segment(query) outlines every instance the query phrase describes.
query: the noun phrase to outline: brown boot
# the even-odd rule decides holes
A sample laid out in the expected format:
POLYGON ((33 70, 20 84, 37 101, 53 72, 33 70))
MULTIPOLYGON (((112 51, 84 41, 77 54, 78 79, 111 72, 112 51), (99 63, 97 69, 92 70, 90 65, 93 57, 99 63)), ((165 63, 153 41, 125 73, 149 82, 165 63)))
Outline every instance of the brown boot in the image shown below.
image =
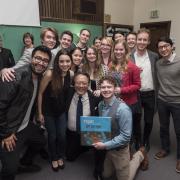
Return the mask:
POLYGON ((176 168, 176 172, 179 173, 180 173, 180 160, 177 160, 176 168))
POLYGON ((140 150, 143 155, 144 159, 141 163, 140 168, 140 169, 144 171, 148 169, 149 165, 149 161, 148 158, 147 153, 144 146, 143 146, 139 148, 139 152, 140 150))

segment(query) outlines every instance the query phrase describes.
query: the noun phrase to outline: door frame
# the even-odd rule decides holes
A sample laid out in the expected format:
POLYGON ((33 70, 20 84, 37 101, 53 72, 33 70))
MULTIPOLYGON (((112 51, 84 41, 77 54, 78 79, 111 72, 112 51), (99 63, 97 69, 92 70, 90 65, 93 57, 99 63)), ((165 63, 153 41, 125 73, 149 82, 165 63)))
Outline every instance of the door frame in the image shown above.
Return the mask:
POLYGON ((158 22, 154 22, 140 23, 140 28, 147 26, 152 27, 156 26, 157 27, 167 26, 167 31, 168 35, 167 33, 168 37, 170 36, 171 22, 172 21, 160 21, 158 22))

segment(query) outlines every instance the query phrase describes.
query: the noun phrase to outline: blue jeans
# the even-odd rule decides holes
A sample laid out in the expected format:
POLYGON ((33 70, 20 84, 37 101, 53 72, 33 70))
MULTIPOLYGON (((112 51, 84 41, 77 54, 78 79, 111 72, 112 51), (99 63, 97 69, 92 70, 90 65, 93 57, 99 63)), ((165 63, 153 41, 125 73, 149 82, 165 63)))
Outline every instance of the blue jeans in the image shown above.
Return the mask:
POLYGON ((161 143, 162 149, 169 153, 170 149, 170 145, 169 130, 170 119, 170 115, 172 115, 172 120, 173 118, 175 132, 176 136, 177 144, 177 159, 180 159, 180 104, 176 103, 171 103, 165 102, 160 99, 158 99, 158 111, 160 123, 160 133, 161 143))
POLYGON ((51 159, 51 161, 55 161, 61 159, 62 157, 63 159, 65 155, 66 139, 66 121, 65 112, 58 117, 45 116, 45 126, 47 130, 48 134, 48 147, 51 159))

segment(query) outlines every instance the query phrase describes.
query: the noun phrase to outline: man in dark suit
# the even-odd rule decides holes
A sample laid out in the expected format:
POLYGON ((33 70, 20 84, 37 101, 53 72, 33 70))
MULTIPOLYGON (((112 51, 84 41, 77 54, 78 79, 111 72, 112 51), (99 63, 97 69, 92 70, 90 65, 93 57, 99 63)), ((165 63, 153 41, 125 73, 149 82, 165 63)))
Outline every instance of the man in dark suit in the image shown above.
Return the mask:
POLYGON ((146 148, 146 150, 149 150, 150 148, 149 140, 153 125, 153 119, 155 110, 156 100, 156 80, 155 63, 158 59, 158 55, 155 53, 147 49, 147 47, 150 43, 150 32, 148 29, 142 28, 137 33, 137 42, 136 49, 131 55, 133 61, 141 70, 141 75, 140 73, 141 81, 140 98, 141 104, 144 109, 144 129, 143 140, 143 144, 146 148))
POLYGON ((0 71, 4 68, 9 68, 15 65, 15 63, 13 55, 10 49, 3 48, 2 38, 0 35, 0 71))
POLYGON ((94 96, 88 89, 89 84, 90 80, 89 75, 86 73, 80 73, 82 72, 75 74, 74 81, 74 88, 70 89, 68 94, 67 103, 67 120, 68 118, 67 125, 67 159, 71 161, 75 160, 85 149, 88 149, 85 147, 81 146, 80 141, 80 129, 79 125, 77 121, 79 121, 78 113, 78 104, 80 100, 82 104, 82 109, 81 116, 93 116, 97 115, 97 113, 98 99, 94 97, 94 96))
MULTIPOLYGON (((81 146, 80 137, 80 116, 97 116, 98 112, 98 104, 100 100, 100 98, 95 97, 88 89, 89 84, 90 80, 89 74, 81 72, 78 72, 74 77, 74 88, 70 89, 68 94, 67 101, 67 120, 68 118, 67 125, 67 147, 66 154, 67 160, 72 161, 73 161, 82 153, 90 149, 90 147, 85 146, 81 146)), ((94 154, 95 164, 94 175, 97 180, 99 176, 101 177, 102 170, 103 166, 103 163, 105 155, 105 151, 99 151, 94 149, 94 154)))

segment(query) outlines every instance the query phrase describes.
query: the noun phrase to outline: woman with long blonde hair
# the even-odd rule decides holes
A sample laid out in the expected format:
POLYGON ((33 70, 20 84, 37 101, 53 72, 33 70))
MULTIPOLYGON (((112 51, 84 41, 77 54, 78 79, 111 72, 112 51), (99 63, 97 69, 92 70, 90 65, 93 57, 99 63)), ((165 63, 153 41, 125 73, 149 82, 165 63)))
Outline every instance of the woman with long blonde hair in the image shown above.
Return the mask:
POLYGON ((116 80, 117 84, 117 86, 115 89, 115 93, 121 98, 128 104, 132 111, 133 117, 133 133, 135 141, 135 148, 138 150, 141 144, 141 130, 140 125, 141 109, 140 105, 138 101, 138 96, 139 90, 141 86, 140 75, 140 70, 130 59, 128 55, 129 54, 128 49, 127 43, 124 41, 116 41, 113 48, 112 62, 110 66, 110 71, 116 80))
POLYGON ((99 61, 100 59, 101 64, 104 64, 105 66, 109 66, 109 63, 110 65, 112 59, 111 58, 113 45, 113 41, 111 37, 103 37, 101 41, 100 49, 98 57, 99 61))

